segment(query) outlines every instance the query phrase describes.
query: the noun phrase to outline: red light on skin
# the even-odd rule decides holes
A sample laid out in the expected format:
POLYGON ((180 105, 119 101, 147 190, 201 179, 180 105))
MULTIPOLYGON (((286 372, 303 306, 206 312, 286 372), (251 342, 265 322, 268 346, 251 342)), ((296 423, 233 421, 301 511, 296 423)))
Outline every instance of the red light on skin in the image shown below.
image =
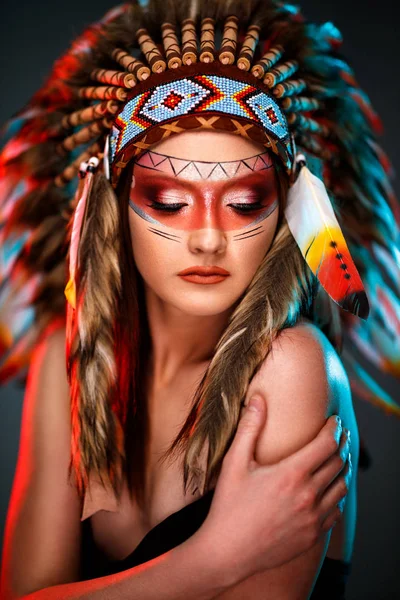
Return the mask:
POLYGON ((206 228, 213 228, 226 231, 240 230, 255 225, 269 216, 278 206, 278 194, 274 169, 267 169, 225 181, 192 181, 167 176, 159 172, 143 168, 135 165, 135 184, 130 193, 130 205, 137 214, 149 222, 177 230, 190 231, 206 228), (157 202, 165 206, 182 205, 180 209, 173 212, 157 206, 157 202), (255 204, 254 208, 247 213, 243 212, 248 204, 255 204), (244 206, 243 211, 238 210, 239 205, 244 206))

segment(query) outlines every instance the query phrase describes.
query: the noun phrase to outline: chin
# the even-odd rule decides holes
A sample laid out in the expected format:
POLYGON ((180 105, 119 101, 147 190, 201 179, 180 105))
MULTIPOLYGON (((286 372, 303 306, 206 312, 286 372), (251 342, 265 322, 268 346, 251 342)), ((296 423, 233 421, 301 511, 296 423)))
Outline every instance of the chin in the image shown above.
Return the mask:
POLYGON ((211 317, 219 315, 225 313, 230 307, 231 309, 232 304, 222 304, 224 305, 219 304, 218 306, 202 305, 196 305, 189 307, 191 308, 186 307, 181 311, 191 316, 204 317, 211 317))
POLYGON ((232 282, 226 286, 227 281, 212 285, 191 284, 184 281, 174 281, 171 286, 171 281, 160 289, 160 280, 154 281, 152 276, 151 281, 143 279, 145 285, 161 302, 170 307, 175 309, 184 315, 201 317, 214 316, 221 314, 235 307, 242 298, 247 286, 245 287, 236 285, 232 286, 232 282))
MULTIPOLYGON (((167 298, 163 298, 164 301, 187 316, 209 317, 219 315, 229 310, 238 301, 239 296, 232 296, 225 293, 217 292, 212 293, 208 290, 202 290, 202 293, 196 292, 181 294, 177 297, 176 294, 167 298)), ((210 286, 200 286, 205 288, 210 286)))

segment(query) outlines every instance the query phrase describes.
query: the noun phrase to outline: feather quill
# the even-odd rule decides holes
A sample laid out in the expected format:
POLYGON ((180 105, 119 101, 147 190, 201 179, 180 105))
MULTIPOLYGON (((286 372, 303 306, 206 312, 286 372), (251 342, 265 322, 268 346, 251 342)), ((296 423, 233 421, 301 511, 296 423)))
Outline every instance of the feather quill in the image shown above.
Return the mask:
POLYGON ((88 163, 82 163, 81 170, 86 170, 82 191, 75 210, 74 218, 72 227, 69 257, 69 280, 64 291, 66 297, 71 307, 74 309, 76 308, 76 287, 75 278, 78 260, 79 243, 87 202, 93 183, 94 172, 99 163, 98 158, 92 157, 88 163))
POLYGON ((297 162, 303 163, 296 181, 289 190, 285 215, 292 234, 310 268, 332 300, 344 309, 364 319, 368 317, 369 307, 367 296, 359 274, 351 256, 325 187, 322 181, 310 172, 304 162, 304 156, 298 155, 297 162))

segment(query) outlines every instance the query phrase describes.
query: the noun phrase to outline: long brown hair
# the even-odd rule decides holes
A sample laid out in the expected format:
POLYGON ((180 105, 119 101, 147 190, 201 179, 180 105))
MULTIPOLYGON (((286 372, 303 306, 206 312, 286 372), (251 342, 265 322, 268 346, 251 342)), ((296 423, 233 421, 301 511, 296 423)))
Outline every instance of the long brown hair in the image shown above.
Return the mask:
MULTIPOLYGON (((110 200, 111 187, 107 191, 98 184, 94 189, 95 201, 91 203, 97 218, 87 224, 81 238, 82 258, 93 267, 84 274, 81 287, 83 295, 100 293, 108 297, 116 292, 114 271, 103 267, 111 263, 119 274, 118 298, 115 322, 92 297, 83 307, 79 318, 84 323, 85 337, 92 337, 92 345, 97 343, 99 327, 101 331, 101 355, 104 359, 99 362, 99 352, 94 351, 84 361, 84 368, 76 373, 76 385, 80 387, 82 403, 89 407, 91 391, 87 385, 87 372, 96 371, 96 400, 91 422, 83 423, 80 430, 81 448, 88 448, 87 456, 80 456, 81 462, 99 466, 106 459, 108 469, 112 469, 115 427, 111 406, 124 426, 124 451, 121 455, 130 492, 139 495, 143 490, 143 464, 147 431, 145 378, 151 347, 143 290, 143 282, 134 262, 128 216, 128 196, 133 165, 129 165, 122 176, 116 196, 110 200), (107 452, 92 443, 84 443, 83 439, 100 439, 100 426, 107 452), (115 377, 111 380, 105 367, 112 364, 115 369, 115 377), (105 227, 110 243, 103 244, 105 227), (122 241, 118 245, 118 260, 115 255, 117 237, 122 241), (99 238, 101 245, 101 258, 97 251, 99 238), (94 253, 100 259, 95 269, 94 253), (109 203, 115 202, 109 215, 109 203), (107 219, 112 222, 107 226, 103 223, 107 219)), ((268 354, 273 340, 282 329, 293 326, 302 315, 312 316, 312 304, 316 289, 315 280, 289 230, 283 214, 288 186, 288 177, 274 157, 280 204, 280 214, 274 239, 250 284, 238 301, 225 329, 216 345, 214 355, 194 395, 189 415, 163 459, 183 457, 183 482, 185 490, 190 485, 207 489, 214 484, 224 456, 234 435, 242 403, 251 380, 268 354), (204 474, 197 461, 206 443, 208 447, 207 469, 204 474)), ((111 480, 117 495, 121 481, 114 476, 111 480)), ((75 360, 83 362, 77 354, 75 360)))

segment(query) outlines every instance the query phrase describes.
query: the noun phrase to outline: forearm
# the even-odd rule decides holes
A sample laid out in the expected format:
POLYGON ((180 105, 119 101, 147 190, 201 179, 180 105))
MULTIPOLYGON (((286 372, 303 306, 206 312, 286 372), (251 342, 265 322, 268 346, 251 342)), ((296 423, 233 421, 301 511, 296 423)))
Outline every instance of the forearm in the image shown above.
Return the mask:
POLYGON ((279 598, 279 600, 308 600, 322 563, 329 543, 329 533, 325 539, 320 541, 309 550, 296 558, 278 567, 258 572, 223 591, 217 596, 217 600, 242 600, 249 597, 253 600, 273 600, 279 598))
POLYGON ((186 600, 190 598, 194 600, 211 600, 234 583, 234 579, 226 572, 218 555, 213 553, 213 548, 205 546, 203 538, 196 534, 184 543, 164 554, 148 562, 117 574, 81 582, 77 582, 53 586, 24 596, 19 600, 156 600, 186 600))

